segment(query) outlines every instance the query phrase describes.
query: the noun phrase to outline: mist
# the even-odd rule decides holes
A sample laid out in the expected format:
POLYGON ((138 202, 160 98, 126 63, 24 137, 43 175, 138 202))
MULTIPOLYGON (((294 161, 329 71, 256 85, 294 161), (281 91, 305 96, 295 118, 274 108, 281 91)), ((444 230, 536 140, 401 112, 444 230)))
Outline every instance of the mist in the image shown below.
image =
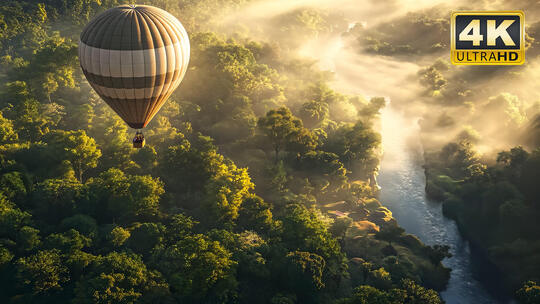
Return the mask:
MULTIPOLYGON (((356 1, 257 1, 221 19, 218 27, 227 33, 238 32, 266 41, 281 40, 290 48, 283 51, 285 58, 301 57, 314 59, 320 69, 329 71, 333 74, 332 87, 347 94, 363 96, 366 100, 374 96, 382 96, 413 117, 421 117, 423 140, 426 147, 438 148, 450 139, 459 140, 459 134, 471 131, 476 134, 475 143, 480 152, 489 153, 517 145, 531 145, 531 136, 525 135, 532 131, 528 128, 539 112, 540 90, 537 85, 540 75, 534 42, 536 37, 528 36, 529 50, 533 55, 527 57, 526 64, 516 67, 462 67, 449 65, 449 32, 444 32, 438 36, 425 36, 424 28, 415 26, 419 22, 429 25, 437 20, 448 20, 450 12, 457 9, 524 9, 528 26, 538 22, 535 1, 494 2, 488 1, 473 6, 466 2, 448 4, 444 1, 365 1, 360 4, 356 1), (324 30, 298 34, 285 29, 276 22, 283 16, 294 14, 300 16, 303 11, 312 12, 312 23, 320 25, 324 30), (417 42, 426 45, 441 44, 438 49, 421 49, 415 53, 396 50, 391 52, 373 51, 367 38, 396 43, 406 41, 414 49, 417 42), (429 67, 433 67, 431 73, 440 74, 445 83, 436 88, 422 86, 423 77, 435 77, 421 74, 429 67), (401 37, 396 36, 401 30, 393 31, 391 27, 408 29, 401 37), (447 120, 446 124, 440 122, 443 117, 447 120), (438 61, 443 63, 435 67, 438 61)), ((447 22, 443 29, 447 31, 447 22)))

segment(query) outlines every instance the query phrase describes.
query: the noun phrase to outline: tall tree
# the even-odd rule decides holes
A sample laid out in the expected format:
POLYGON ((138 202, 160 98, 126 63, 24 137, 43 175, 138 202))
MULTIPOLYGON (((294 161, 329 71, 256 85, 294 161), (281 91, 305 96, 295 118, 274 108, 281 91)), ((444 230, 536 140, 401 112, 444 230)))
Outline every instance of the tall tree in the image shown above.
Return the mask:
POLYGON ((39 294, 52 289, 61 289, 63 284, 68 281, 68 269, 63 263, 59 252, 57 249, 40 251, 35 254, 18 260, 17 263, 17 269, 18 279, 25 285, 29 286, 34 294, 39 294))
POLYGON ((89 213, 96 217, 98 221, 109 222, 117 220, 127 223, 133 222, 138 219, 152 219, 159 213, 159 201, 162 194, 164 193, 163 184, 158 178, 153 178, 148 175, 142 176, 132 175, 128 175, 117 169, 109 169, 98 176, 89 180, 87 184, 89 188, 89 198, 81 208, 85 212, 89 213))
POLYGON ((275 153, 275 160, 278 161, 279 152, 288 147, 298 150, 308 150, 313 149, 316 145, 316 140, 314 135, 308 130, 303 127, 301 120, 293 116, 289 109, 285 107, 283 107, 276 110, 272 110, 266 113, 266 115, 260 118, 257 125, 259 129, 267 137, 271 144, 275 153))
POLYGON ((56 130, 46 139, 47 141, 57 153, 57 157, 61 157, 62 160, 68 160, 72 166, 79 181, 83 182, 83 175, 85 171, 91 168, 95 168, 98 164, 98 160, 101 156, 101 151, 98 147, 94 139, 86 135, 86 132, 82 130, 74 131, 68 131, 56 130))
POLYGON ((1 110, 0 112, 0 144, 2 144, 12 142, 17 140, 18 139, 18 135, 14 130, 13 122, 7 118, 3 117, 1 110))
POLYGON ((125 304, 137 302, 148 302, 157 295, 158 293, 163 301, 168 297, 168 287, 158 272, 148 270, 140 257, 134 254, 113 252, 94 260, 81 279, 77 283, 75 289, 75 297, 72 302, 76 304, 105 303, 120 303, 125 304))
POLYGON ((222 246, 219 242, 211 240, 204 235, 198 234, 185 236, 170 246, 160 248, 155 251, 152 261, 156 268, 167 277, 172 289, 180 300, 188 302, 203 302, 209 291, 213 288, 217 288, 213 294, 226 296, 224 295, 229 292, 230 284, 218 284, 224 283, 230 280, 234 280, 233 275, 235 261, 231 259, 231 253, 222 246))

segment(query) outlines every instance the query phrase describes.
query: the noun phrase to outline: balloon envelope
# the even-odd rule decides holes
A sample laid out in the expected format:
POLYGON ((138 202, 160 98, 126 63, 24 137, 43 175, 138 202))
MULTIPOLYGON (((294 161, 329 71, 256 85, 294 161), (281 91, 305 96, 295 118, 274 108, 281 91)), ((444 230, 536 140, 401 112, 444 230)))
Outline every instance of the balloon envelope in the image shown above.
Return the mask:
POLYGON ((88 23, 81 33, 79 47, 80 65, 88 81, 97 93, 130 127, 138 129, 145 127, 181 82, 187 69, 190 49, 188 35, 180 22, 173 16, 162 9, 145 5, 122 5, 103 12, 88 23))

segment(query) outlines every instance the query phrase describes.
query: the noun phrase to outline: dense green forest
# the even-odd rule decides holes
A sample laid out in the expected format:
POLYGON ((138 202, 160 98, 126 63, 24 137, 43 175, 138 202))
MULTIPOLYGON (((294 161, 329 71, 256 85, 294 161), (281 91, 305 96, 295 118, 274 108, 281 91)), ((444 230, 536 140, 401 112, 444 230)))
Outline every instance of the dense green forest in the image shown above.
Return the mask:
MULTIPOLYGON (((30 0, 1 2, 0 13, 0 303, 435 303, 443 303, 437 292, 444 289, 451 271, 440 263, 449 254, 446 246, 425 246, 414 236, 405 234, 392 217, 391 212, 378 201, 375 177, 379 160, 380 135, 372 128, 385 99, 343 95, 328 86, 332 74, 318 70, 313 62, 289 55, 295 42, 286 37, 268 42, 252 39, 247 35, 222 31, 218 21, 227 12, 245 4, 241 1, 142 1, 168 10, 182 21, 191 37, 191 62, 185 80, 146 130, 147 146, 137 151, 130 146, 131 131, 90 88, 78 66, 77 49, 78 36, 83 26, 97 14, 124 1, 106 0, 30 0)), ((296 31, 302 36, 338 29, 346 23, 336 17, 309 9, 302 9, 276 18, 284 32, 296 31)), ((511 179, 512 168, 508 167, 504 178, 511 179)), ((512 202, 526 207, 524 200, 512 202)), ((534 163, 537 155, 527 156, 534 163)))

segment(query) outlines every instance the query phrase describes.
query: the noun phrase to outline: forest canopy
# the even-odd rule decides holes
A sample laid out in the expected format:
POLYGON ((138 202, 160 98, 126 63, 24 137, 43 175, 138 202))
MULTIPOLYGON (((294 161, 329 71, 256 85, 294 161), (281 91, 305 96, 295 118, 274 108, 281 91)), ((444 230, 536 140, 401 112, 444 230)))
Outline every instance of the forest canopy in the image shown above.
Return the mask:
MULTIPOLYGON (((78 66, 77 47, 81 28, 100 12, 126 1, 106 0, 11 0, 0 3, 0 274, 2 303, 413 303, 443 303, 437 292, 444 289, 450 273, 440 262, 448 255, 448 247, 426 246, 398 226, 389 211, 377 199, 376 175, 380 156, 380 136, 372 126, 385 102, 384 97, 367 98, 339 93, 328 84, 332 76, 310 61, 288 53, 296 45, 287 39, 270 42, 221 31, 218 19, 246 1, 141 1, 163 8, 180 18, 190 35, 192 59, 185 80, 145 131, 149 145, 135 151, 129 144, 130 134, 128 128, 92 90, 78 66)), ((345 20, 313 10, 299 10, 276 19, 302 35, 316 35, 343 27, 345 20)))

